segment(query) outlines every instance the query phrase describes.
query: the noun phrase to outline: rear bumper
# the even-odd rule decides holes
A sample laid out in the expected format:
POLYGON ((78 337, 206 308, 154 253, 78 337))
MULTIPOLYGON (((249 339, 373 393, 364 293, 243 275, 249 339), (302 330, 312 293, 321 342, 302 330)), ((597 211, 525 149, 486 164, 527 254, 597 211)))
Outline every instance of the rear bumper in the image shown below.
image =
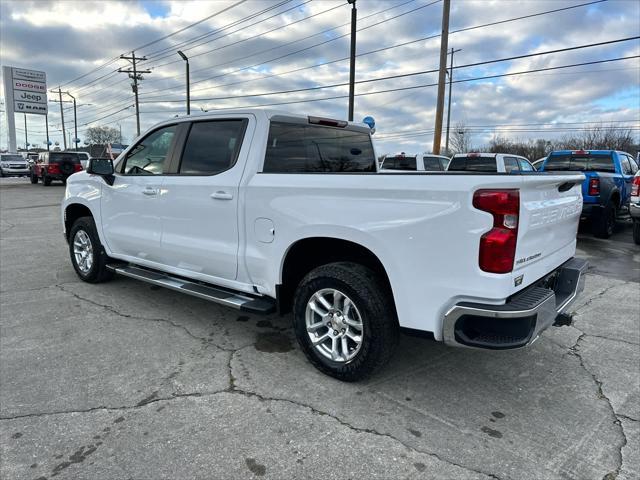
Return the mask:
POLYGON ((529 345, 535 341, 546 328, 553 324, 557 316, 564 312, 584 289, 584 278, 588 265, 584 259, 572 258, 544 278, 511 297, 502 305, 492 305, 479 303, 463 302, 455 305, 445 315, 443 326, 443 339, 446 344, 452 346, 498 350, 519 348, 529 345))
POLYGON ((582 209, 581 220, 586 220, 591 219, 593 215, 599 214, 605 208, 601 205, 596 203, 584 203, 582 209))

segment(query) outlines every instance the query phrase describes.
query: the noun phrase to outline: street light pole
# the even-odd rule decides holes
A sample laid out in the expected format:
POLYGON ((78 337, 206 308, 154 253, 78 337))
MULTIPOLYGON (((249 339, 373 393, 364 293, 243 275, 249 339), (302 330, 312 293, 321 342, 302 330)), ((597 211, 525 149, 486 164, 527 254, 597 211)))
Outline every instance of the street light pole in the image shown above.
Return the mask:
POLYGON ((351 13, 351 33, 350 38, 351 42, 350 49, 350 67, 349 90, 348 121, 353 121, 354 115, 355 68, 356 48, 356 35, 357 15, 356 0, 347 0, 347 3, 352 6, 351 13))
POLYGON ((190 115, 190 77, 189 60, 187 56, 181 51, 176 51, 186 63, 186 97, 187 115, 190 115))
POLYGON ((51 150, 50 149, 49 141, 50 143, 49 134, 49 133, 48 114, 48 112, 45 116, 46 130, 46 136, 47 140, 46 144, 47 146, 47 151, 51 150))

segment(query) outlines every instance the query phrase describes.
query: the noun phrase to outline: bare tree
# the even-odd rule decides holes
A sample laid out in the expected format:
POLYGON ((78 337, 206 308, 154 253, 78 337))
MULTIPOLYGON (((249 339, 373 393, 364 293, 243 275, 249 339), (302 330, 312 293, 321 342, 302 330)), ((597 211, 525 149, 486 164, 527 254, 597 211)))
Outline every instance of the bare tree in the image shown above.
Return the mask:
POLYGON ((100 145, 104 145, 108 143, 121 143, 121 137, 118 129, 106 126, 96 126, 88 129, 85 136, 87 140, 90 144, 100 145))
POLYGON ((450 151, 446 153, 449 155, 457 153, 465 153, 471 151, 471 131, 466 126, 464 122, 458 122, 453 130, 451 135, 450 146, 450 151))

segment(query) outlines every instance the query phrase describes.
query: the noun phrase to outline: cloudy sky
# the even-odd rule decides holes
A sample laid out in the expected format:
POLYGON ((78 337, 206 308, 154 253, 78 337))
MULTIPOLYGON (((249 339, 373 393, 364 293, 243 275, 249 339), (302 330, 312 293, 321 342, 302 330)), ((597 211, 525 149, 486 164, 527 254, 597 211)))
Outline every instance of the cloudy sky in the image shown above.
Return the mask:
MULTIPOLYGON (((78 98, 79 139, 90 126, 105 125, 121 129, 127 142, 135 136, 135 119, 130 79, 116 70, 130 66, 121 53, 148 57, 138 67, 150 70, 140 85, 141 130, 185 111, 184 63, 176 52, 181 49, 191 59, 192 111, 279 104, 269 108, 346 119, 347 111, 350 7, 345 0, 87 1, 1 1, 0 6, 1 64, 46 71, 49 88, 61 87, 78 98)), ((452 0, 449 47, 456 48, 453 92, 450 124, 465 123, 473 132, 473 145, 484 145, 494 134, 517 138, 551 138, 604 122, 640 129, 640 43, 638 39, 473 66, 464 66, 530 54, 619 40, 640 35, 640 3, 636 0, 452 0), (489 78, 485 77, 550 68, 538 72, 489 78), (615 61, 563 68, 553 68, 604 60, 615 61)), ((437 74, 439 59, 442 2, 437 0, 357 0, 358 18, 355 120, 371 114, 376 119, 378 152, 430 151, 433 139, 437 74)), ((29 142, 44 145, 44 116, 27 115, 29 142)), ((50 139, 62 143, 59 104, 49 104, 50 139)), ((18 144, 24 144, 24 117, 16 114, 18 144)), ((7 146, 6 119, 3 106, 0 148, 7 146)), ((73 110, 65 103, 65 127, 73 129, 73 110)))

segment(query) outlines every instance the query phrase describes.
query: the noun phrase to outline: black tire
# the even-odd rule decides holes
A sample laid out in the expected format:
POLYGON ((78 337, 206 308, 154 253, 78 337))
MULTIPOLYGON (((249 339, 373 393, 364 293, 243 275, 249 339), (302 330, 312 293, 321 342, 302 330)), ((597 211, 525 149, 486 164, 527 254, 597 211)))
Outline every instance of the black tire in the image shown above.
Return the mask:
MULTIPOLYGON (((294 298, 293 315, 294 328, 298 342, 309 361, 318 369, 324 373, 343 381, 357 381, 366 378, 389 361, 397 345, 399 337, 399 326, 391 295, 380 276, 368 268, 356 263, 344 262, 337 262, 318 267, 305 276, 298 286, 294 298), (353 358, 345 362, 338 362, 324 356, 312 343, 306 328, 306 313, 307 305, 312 296, 323 289, 336 289, 348 297, 360 313, 363 329, 361 346, 353 358)), ((326 332, 333 334, 330 329, 326 332)))
POLYGON ((37 184, 38 182, 38 178, 34 173, 32 170, 30 173, 30 180, 32 184, 37 184))
POLYGON ((50 186, 52 181, 52 179, 45 174, 43 172, 42 178, 43 186, 50 186))
POLYGON ((604 208, 598 215, 594 217, 593 232, 595 237, 605 239, 609 238, 614 232, 616 223, 617 211, 615 204, 610 200, 605 206, 604 208))
POLYGON ((5 177, 5 176, 4 172, 0 169, 0 177, 5 177))
POLYGON ((110 280, 114 276, 113 272, 107 269, 106 266, 110 260, 105 251, 101 243, 92 217, 81 217, 75 221, 69 233, 69 253, 73 267, 80 279, 89 283, 98 283, 110 280), (92 265, 86 272, 78 266, 74 252, 74 242, 79 231, 85 232, 90 241, 93 257, 92 265))
POLYGON ((635 244, 640 245, 640 220, 638 221, 634 221, 633 224, 633 239, 635 243, 635 244))

